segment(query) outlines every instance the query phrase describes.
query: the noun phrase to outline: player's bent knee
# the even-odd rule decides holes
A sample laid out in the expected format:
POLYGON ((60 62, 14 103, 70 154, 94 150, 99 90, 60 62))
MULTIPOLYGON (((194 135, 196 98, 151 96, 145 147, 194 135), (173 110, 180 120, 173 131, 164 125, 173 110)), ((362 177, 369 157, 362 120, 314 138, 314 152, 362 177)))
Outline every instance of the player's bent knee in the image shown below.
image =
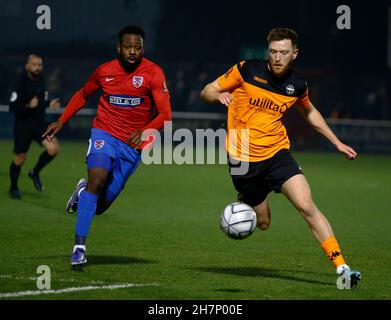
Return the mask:
POLYGON ((59 145, 57 140, 55 140, 51 143, 47 141, 44 141, 43 140, 42 145, 47 153, 52 157, 56 156, 58 154, 59 150, 59 145))
POLYGON ((23 165, 27 158, 27 155, 25 154, 16 154, 14 158, 14 162, 16 166, 20 166, 23 165))
POLYGON ((257 227, 261 230, 263 231, 268 229, 270 225, 271 221, 271 212, 269 207, 266 202, 265 205, 262 207, 259 206, 254 208, 255 211, 257 215, 257 227))
POLYGON ((268 213, 263 216, 264 217, 257 217, 257 226, 260 230, 264 231, 268 229, 270 225, 271 222, 270 217, 270 212, 266 212, 268 213))
POLYGON ((52 157, 58 156, 57 155, 59 150, 57 149, 59 148, 51 148, 53 149, 48 149, 46 150, 48 154, 52 157))
POLYGON ((87 191, 97 195, 101 194, 101 193, 103 190, 105 185, 106 177, 94 176, 90 177, 89 175, 87 187, 87 191))
POLYGON ((257 227, 261 230, 264 231, 268 229, 270 225, 270 221, 269 223, 261 222, 262 223, 257 223, 257 227))
POLYGON ((59 145, 60 144, 56 143, 54 144, 48 149, 47 150, 48 154, 53 157, 57 155, 59 152, 59 145))
POLYGON ((104 187, 104 183, 95 182, 88 182, 87 189, 87 191, 96 195, 100 195, 101 194, 104 187))
POLYGON ((108 174, 108 172, 106 169, 98 167, 93 167, 95 168, 89 168, 88 171, 88 178, 87 191, 97 195, 100 195, 104 189, 108 174))

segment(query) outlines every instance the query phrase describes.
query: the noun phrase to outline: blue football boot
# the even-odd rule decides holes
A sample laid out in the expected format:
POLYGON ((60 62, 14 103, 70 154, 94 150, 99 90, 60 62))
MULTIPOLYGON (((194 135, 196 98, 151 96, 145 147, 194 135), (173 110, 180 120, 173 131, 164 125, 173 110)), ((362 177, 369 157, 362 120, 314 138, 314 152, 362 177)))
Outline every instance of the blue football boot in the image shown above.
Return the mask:
POLYGON ((82 266, 86 264, 87 264, 86 251, 81 248, 77 247, 74 251, 71 258, 71 266, 74 267, 82 266))
POLYGON ((77 205, 79 200, 80 192, 86 188, 87 184, 86 180, 83 178, 82 178, 78 180, 76 187, 72 195, 68 201, 67 203, 66 210, 69 213, 74 213, 77 209, 77 205))

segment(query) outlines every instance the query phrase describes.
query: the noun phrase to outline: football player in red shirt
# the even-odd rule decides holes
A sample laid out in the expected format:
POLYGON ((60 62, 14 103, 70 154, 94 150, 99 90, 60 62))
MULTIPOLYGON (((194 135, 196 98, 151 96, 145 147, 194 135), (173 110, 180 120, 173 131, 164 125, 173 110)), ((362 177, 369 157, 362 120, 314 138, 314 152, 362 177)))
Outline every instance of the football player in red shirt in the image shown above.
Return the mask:
POLYGON ((52 141, 54 136, 70 118, 84 106, 88 98, 99 89, 103 90, 99 100, 98 111, 93 123, 86 160, 88 172, 88 180, 80 179, 73 194, 67 204, 67 212, 72 213, 78 211, 75 243, 71 260, 71 266, 77 266, 87 264, 85 241, 94 215, 103 213, 111 204, 120 193, 130 175, 134 173, 141 160, 141 150, 145 144, 141 138, 143 131, 149 129, 161 129, 164 125, 164 121, 171 121, 170 95, 166 85, 164 73, 159 66, 143 57, 145 34, 141 28, 133 25, 124 28, 118 33, 119 41, 117 45, 118 58, 103 64, 97 68, 82 88, 74 94, 63 113, 56 122, 50 124, 43 135, 48 141, 52 141), (155 107, 158 115, 153 119, 153 111, 155 107))

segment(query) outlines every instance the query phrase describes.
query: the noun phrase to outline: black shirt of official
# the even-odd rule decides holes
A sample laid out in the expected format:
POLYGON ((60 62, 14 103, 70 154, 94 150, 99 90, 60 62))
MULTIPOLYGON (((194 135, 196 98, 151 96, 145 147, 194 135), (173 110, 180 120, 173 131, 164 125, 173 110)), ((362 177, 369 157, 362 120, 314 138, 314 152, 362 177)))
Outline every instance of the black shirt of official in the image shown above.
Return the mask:
POLYGON ((41 76, 36 79, 31 79, 26 72, 25 72, 22 78, 18 81, 16 86, 11 95, 10 105, 10 111, 15 114, 15 125, 22 123, 26 125, 37 126, 43 126, 45 118, 45 110, 48 105, 48 93, 45 86, 45 81, 43 76, 41 76), (35 95, 39 100, 37 108, 30 108, 28 105, 31 100, 35 95))

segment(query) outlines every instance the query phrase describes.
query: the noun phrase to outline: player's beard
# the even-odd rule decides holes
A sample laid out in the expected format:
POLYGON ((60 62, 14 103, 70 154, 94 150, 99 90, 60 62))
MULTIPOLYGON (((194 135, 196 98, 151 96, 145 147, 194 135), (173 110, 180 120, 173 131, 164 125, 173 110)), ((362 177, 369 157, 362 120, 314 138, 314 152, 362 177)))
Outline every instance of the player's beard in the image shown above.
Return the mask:
POLYGON ((290 66, 290 63, 289 63, 284 66, 283 65, 279 68, 276 66, 272 66, 274 65, 269 64, 269 66, 273 75, 279 78, 285 76, 290 66))
POLYGON ((33 80, 37 80, 40 77, 41 73, 41 71, 28 71, 30 78, 35 79, 33 80))
POLYGON ((274 76, 278 78, 283 78, 287 73, 293 61, 293 59, 291 59, 284 64, 285 63, 279 63, 277 64, 281 67, 275 66, 273 62, 269 57, 268 64, 268 68, 269 70, 273 75, 274 76))
POLYGON ((129 73, 134 71, 140 64, 141 63, 141 59, 138 60, 133 63, 128 62, 127 60, 121 57, 120 56, 120 60, 121 64, 125 70, 125 71, 129 73))

